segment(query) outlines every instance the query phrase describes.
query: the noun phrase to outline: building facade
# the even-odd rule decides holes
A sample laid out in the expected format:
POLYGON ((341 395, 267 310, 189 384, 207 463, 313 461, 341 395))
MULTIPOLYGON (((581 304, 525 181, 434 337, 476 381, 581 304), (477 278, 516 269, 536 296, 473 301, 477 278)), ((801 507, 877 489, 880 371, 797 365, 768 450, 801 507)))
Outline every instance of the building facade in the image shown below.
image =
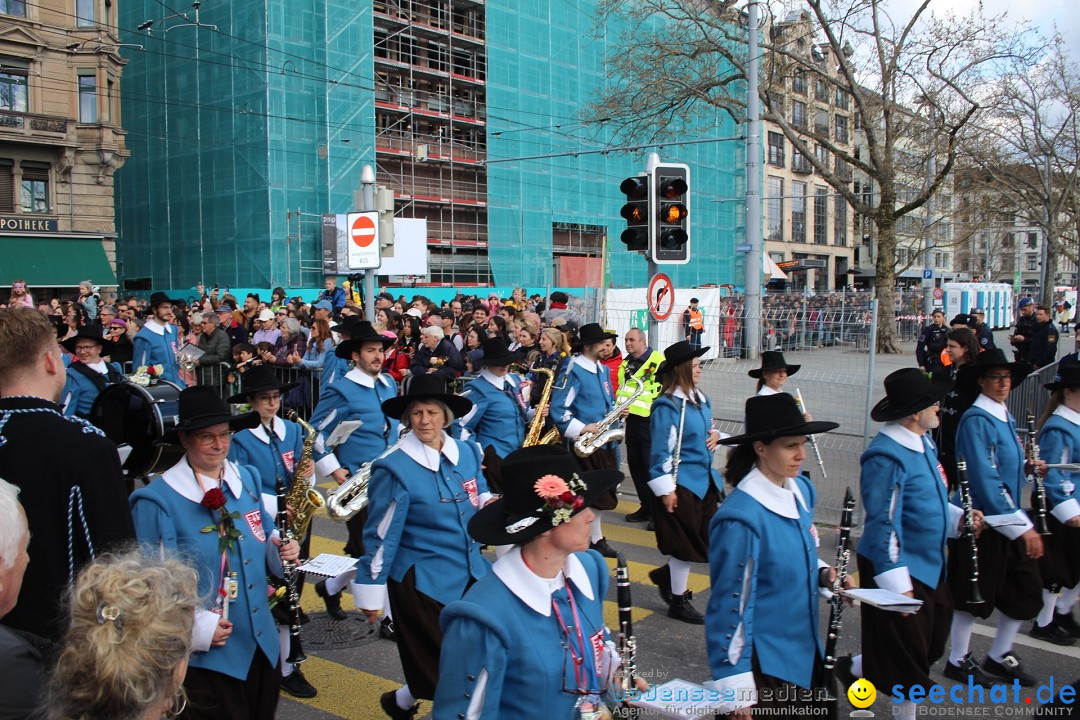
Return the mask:
POLYGON ((0 286, 9 286, 13 280, 24 279, 37 299, 71 296, 79 281, 88 280, 105 289, 116 285, 113 175, 129 155, 121 122, 120 83, 125 63, 120 51, 113 0, 0 0, 0 286))

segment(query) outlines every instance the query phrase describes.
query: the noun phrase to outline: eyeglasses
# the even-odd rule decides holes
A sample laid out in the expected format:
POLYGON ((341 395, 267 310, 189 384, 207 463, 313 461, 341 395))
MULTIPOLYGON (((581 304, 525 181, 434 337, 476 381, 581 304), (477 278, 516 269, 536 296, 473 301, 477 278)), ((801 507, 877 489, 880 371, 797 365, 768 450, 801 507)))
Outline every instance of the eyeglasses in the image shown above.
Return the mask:
POLYGON ((1007 380, 1012 380, 1012 374, 989 374, 983 376, 983 378, 992 382, 1003 382, 1007 380))
POLYGON ((255 398, 258 401, 272 403, 276 403, 281 401, 282 397, 281 393, 265 393, 256 395, 255 398))
POLYGON ((204 448, 213 446, 218 441, 224 444, 230 443, 232 431, 224 431, 220 433, 214 433, 206 432, 193 434, 192 437, 197 445, 204 448))
POLYGON ((93 350, 96 346, 96 344, 89 344, 85 345, 77 345, 75 348, 76 353, 89 352, 93 350))

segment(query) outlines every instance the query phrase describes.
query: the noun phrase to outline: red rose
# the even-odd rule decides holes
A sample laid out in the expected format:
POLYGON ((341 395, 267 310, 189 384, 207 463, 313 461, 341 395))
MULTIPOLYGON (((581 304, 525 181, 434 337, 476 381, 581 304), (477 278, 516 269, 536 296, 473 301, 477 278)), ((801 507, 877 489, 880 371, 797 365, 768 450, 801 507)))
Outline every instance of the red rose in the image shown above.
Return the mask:
POLYGON ((151 377, 153 377, 157 375, 156 368, 152 365, 151 365, 147 367, 147 374, 151 377))
POLYGON ((574 501, 575 495, 570 491, 562 493, 559 499, 566 503, 570 503, 574 501))
POLYGON ((220 488, 210 488, 205 494, 200 504, 211 510, 218 510, 226 504, 226 496, 220 488))

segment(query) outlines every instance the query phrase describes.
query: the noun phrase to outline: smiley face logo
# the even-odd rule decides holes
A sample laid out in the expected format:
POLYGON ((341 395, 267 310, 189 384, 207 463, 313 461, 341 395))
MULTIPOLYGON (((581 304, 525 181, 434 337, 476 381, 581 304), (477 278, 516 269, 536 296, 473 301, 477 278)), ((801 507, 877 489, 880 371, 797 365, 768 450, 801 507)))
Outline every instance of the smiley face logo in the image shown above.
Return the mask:
POLYGON ((848 688, 847 695, 850 702, 854 707, 862 709, 866 708, 873 704, 876 698, 876 689, 872 683, 864 678, 860 678, 848 688))

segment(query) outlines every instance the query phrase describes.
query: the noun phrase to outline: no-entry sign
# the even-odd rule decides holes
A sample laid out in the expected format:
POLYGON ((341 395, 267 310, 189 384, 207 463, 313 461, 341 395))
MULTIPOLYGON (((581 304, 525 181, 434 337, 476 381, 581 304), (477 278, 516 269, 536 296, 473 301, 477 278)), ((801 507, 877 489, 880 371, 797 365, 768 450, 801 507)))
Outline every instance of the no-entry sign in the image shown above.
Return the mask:
POLYGON ((348 213, 346 226, 348 234, 348 269, 353 270, 373 269, 381 266, 380 244, 378 235, 379 221, 377 212, 366 212, 364 213, 348 213))

